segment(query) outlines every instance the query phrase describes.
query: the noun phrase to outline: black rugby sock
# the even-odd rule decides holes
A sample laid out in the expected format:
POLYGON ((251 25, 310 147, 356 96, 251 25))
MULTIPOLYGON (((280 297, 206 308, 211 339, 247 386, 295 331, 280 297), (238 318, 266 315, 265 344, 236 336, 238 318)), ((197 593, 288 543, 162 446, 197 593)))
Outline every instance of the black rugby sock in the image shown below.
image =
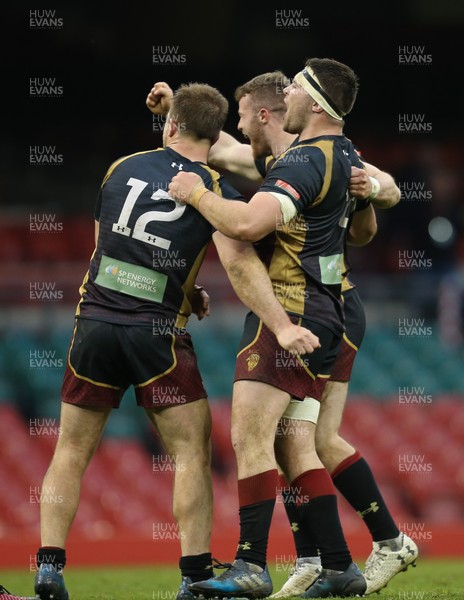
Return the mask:
POLYGON ((65 549, 57 547, 40 547, 37 553, 36 558, 38 567, 43 564, 50 564, 57 570, 63 569, 66 563, 66 553, 65 549))
POLYGON ((395 538, 399 535, 399 531, 388 509, 368 464, 358 451, 340 463, 332 474, 334 484, 364 521, 370 532, 374 541, 385 540, 395 538))
POLYGON ((276 468, 238 481, 240 526, 240 538, 236 555, 236 559, 241 559, 264 568, 266 564, 267 549, 269 533, 275 503, 278 480, 278 473, 276 468))
POLYGON ((213 575, 212 562, 212 558, 211 553, 203 553, 198 555, 192 555, 182 556, 179 561, 179 567, 181 571, 181 575, 184 577, 189 577, 192 582, 196 582, 205 580, 209 578, 213 575))
POLYGON ((320 553, 322 568, 345 571, 351 563, 352 559, 344 536, 339 517, 335 488, 328 472, 324 469, 312 469, 303 473, 292 482, 291 488, 295 496, 302 523, 314 537, 314 542, 320 553))
POLYGON ((283 475, 280 475, 280 490, 294 540, 296 552, 298 558, 307 557, 314 557, 318 556, 318 552, 317 547, 314 542, 314 538, 309 529, 309 524, 303 525, 301 522, 301 516, 295 502, 296 498, 292 492, 291 488, 283 475))

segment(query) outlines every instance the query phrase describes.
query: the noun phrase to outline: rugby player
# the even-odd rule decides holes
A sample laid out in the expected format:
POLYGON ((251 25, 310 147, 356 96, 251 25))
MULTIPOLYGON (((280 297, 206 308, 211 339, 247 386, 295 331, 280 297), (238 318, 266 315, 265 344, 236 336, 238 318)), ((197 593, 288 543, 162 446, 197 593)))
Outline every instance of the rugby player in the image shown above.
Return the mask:
POLYGON ((234 596, 255 597, 271 595, 272 586, 266 564, 267 543, 278 483, 275 455, 291 485, 303 525, 313 533, 315 545, 321 553, 322 574, 305 593, 305 597, 349 596, 366 592, 366 581, 352 560, 340 524, 333 482, 315 453, 315 424, 309 421, 303 446, 294 430, 276 438, 277 425, 282 416, 299 420, 299 411, 308 411, 321 396, 321 379, 326 377, 338 351, 343 335, 343 313, 340 293, 345 230, 354 205, 348 191, 352 165, 362 167, 353 145, 343 134, 343 116, 351 110, 357 94, 357 77, 349 67, 330 59, 311 59, 285 90, 286 113, 283 127, 288 133, 299 134, 299 139, 278 157, 259 190, 248 203, 226 202, 206 189, 197 176, 186 173, 176 174, 169 187, 172 196, 197 208, 218 230, 232 238, 255 242, 262 239, 259 252, 268 266, 275 293, 289 315, 318 335, 322 347, 310 355, 296 357, 291 368, 279 369, 276 359, 279 351, 274 337, 260 319, 251 313, 247 317, 236 369, 232 413, 232 439, 237 456, 240 515, 240 539, 235 561, 223 575, 188 586, 195 593, 207 596, 234 596))
MULTIPOLYGON (((52 489, 63 499, 62 503, 41 502, 41 546, 37 553, 38 571, 35 578, 35 592, 43 600, 69 600, 63 574, 66 558, 65 546, 69 530, 78 508, 81 479, 94 453, 111 410, 118 407, 125 390, 133 385, 138 405, 144 408, 175 466, 173 512, 178 524, 182 555, 180 561, 182 580, 177 598, 191 597, 187 584, 210 577, 212 560, 209 548, 212 516, 212 491, 210 465, 211 416, 191 340, 184 327, 193 310, 201 317, 208 312, 207 301, 199 289, 195 294, 195 280, 213 233, 212 225, 194 209, 176 202, 168 195, 167 186, 174 173, 183 170, 196 173, 207 188, 224 197, 240 199, 240 195, 206 165, 208 151, 225 123, 228 101, 215 89, 205 84, 191 84, 180 88, 174 96, 163 135, 163 148, 138 153, 121 158, 111 165, 102 183, 96 206, 96 247, 83 282, 63 381, 60 432, 54 455, 43 482, 43 490, 52 489), (177 268, 162 259, 174 256, 178 262, 177 268)), ((293 324, 274 295, 267 271, 250 244, 240 244, 215 231, 214 239, 236 292, 273 330, 283 347, 292 352, 311 353, 319 344, 317 337, 304 328, 293 324)))

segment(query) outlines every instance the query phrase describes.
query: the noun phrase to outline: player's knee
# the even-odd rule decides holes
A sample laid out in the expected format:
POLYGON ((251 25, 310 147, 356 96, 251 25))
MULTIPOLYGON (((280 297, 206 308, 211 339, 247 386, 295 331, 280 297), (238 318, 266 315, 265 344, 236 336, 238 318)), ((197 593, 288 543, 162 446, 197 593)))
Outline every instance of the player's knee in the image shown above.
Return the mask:
POLYGON ((316 451, 318 455, 323 463, 328 459, 335 453, 340 450, 342 446, 341 444, 342 440, 337 434, 333 434, 331 435, 320 435, 316 436, 316 451))
POLYGON ((209 465, 211 461, 211 446, 210 431, 203 430, 197 433, 190 431, 184 435, 181 430, 176 438, 169 441, 169 453, 173 456, 173 460, 179 459, 198 462, 202 462, 209 465))
POLYGON ((94 453, 96 445, 83 444, 68 442, 65 440, 60 440, 55 449, 52 461, 55 465, 61 465, 64 469, 74 471, 83 471, 89 463, 94 453))
POLYGON ((255 455, 273 454, 273 440, 266 436, 251 430, 250 428, 241 426, 233 426, 231 432, 231 440, 236 456, 243 456, 251 453, 255 455))

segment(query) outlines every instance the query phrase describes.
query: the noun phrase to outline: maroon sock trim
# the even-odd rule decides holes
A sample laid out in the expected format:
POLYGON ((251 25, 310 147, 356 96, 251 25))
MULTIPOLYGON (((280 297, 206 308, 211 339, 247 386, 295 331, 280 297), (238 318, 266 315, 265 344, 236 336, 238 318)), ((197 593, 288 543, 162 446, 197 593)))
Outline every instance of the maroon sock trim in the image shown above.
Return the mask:
POLYGON ((356 450, 354 454, 348 457, 338 464, 331 474, 332 480, 338 475, 350 467, 362 457, 359 451, 356 450))
POLYGON ((317 497, 329 495, 335 495, 336 491, 332 480, 327 470, 323 468, 321 469, 312 469, 305 472, 298 476, 291 484, 292 494, 297 505, 306 504, 313 499, 317 497))
POLYGON ((275 500, 278 481, 278 472, 276 468, 256 475, 242 479, 238 481, 238 485, 239 507, 256 504, 268 500, 275 500))

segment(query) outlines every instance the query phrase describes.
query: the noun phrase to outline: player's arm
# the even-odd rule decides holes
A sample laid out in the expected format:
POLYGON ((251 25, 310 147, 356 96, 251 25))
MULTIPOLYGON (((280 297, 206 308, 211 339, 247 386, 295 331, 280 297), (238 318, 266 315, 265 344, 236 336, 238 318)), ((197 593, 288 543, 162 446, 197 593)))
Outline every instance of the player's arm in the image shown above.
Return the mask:
POLYGON ((227 170, 232 173, 238 174, 248 179, 255 181, 261 181, 262 177, 256 168, 251 147, 250 145, 241 143, 228 133, 221 131, 218 141, 211 147, 208 157, 208 162, 215 167, 227 170))
POLYGON ((203 180, 195 173, 181 172, 172 179, 168 189, 171 197, 179 201, 193 206, 218 230, 227 236, 237 240, 253 242, 261 239, 274 230, 282 223, 281 205, 278 199, 268 192, 257 192, 248 203, 232 200, 226 200, 204 187, 203 180))
MULTIPOLYGON (((256 242, 289 221, 299 212, 296 205, 287 194, 281 192, 281 188, 291 190, 293 198, 301 199, 300 194, 288 183, 278 178, 275 185, 269 185, 269 191, 258 191, 247 204, 240 201, 226 200, 207 189, 199 176, 190 172, 179 172, 171 181, 168 188, 171 197, 182 203, 191 205, 201 213, 215 228, 231 238, 243 241, 256 242)), ((314 188, 306 195, 310 198, 315 198, 317 194, 314 188)))
POLYGON ((377 232, 377 224, 375 212, 371 204, 369 204, 361 210, 354 212, 351 219, 347 234, 347 244, 354 246, 363 246, 369 243, 373 239, 377 232))
POLYGON ((216 246, 221 261, 227 273, 233 287, 240 300, 265 323, 276 336, 279 343, 283 348, 295 354, 311 353, 316 348, 320 346, 318 338, 307 329, 293 324, 274 294, 271 281, 265 266, 259 258, 251 244, 233 240, 216 231, 213 235, 213 240, 216 246))
POLYGON ((360 169, 356 167, 352 167, 350 183, 350 193, 357 198, 369 200, 375 208, 386 209, 393 207, 400 201, 401 193, 395 182, 394 178, 386 172, 380 170, 371 164, 364 162, 365 169, 360 169))

